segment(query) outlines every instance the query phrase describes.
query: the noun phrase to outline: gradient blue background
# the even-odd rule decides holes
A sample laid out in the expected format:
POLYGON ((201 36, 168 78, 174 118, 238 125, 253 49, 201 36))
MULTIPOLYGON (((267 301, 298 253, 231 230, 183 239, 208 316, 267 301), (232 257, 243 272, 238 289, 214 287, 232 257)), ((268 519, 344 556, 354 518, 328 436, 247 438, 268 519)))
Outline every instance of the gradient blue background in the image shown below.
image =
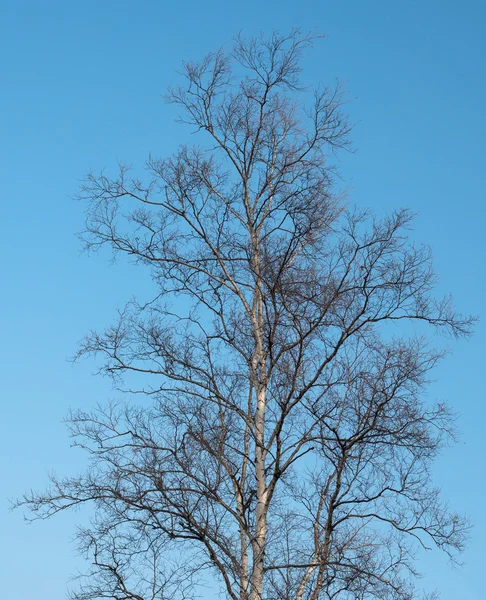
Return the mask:
MULTIPOLYGON (((306 81, 342 79, 350 92, 356 154, 342 156, 342 173, 356 203, 384 210, 406 205, 419 212, 414 237, 433 246, 442 292, 453 291, 458 306, 467 312, 484 315, 485 283, 485 208, 486 4, 481 1, 355 1, 297 0, 228 2, 187 0, 179 2, 129 1, 40 2, 4 0, 0 12, 0 94, 1 426, 0 543, 1 596, 6 599, 63 600, 68 576, 83 565, 70 541, 77 515, 65 515, 48 523, 24 526, 20 512, 9 513, 7 497, 15 497, 28 487, 43 488, 48 470, 71 474, 82 468, 83 455, 72 449, 61 421, 69 407, 88 407, 113 395, 108 381, 91 377, 92 363, 73 366, 66 361, 85 332, 110 322, 116 307, 147 286, 147 275, 121 263, 110 267, 104 257, 80 256, 75 233, 83 227, 82 206, 69 199, 86 169, 113 166, 116 158, 139 164, 151 153, 167 155, 187 133, 173 123, 174 112, 160 98, 169 83, 178 81, 175 72, 182 59, 194 59, 228 41, 239 29, 248 34, 299 25, 330 36, 305 58, 306 81)), ((419 567, 428 573, 423 586, 441 589, 444 600, 483 600, 486 525, 484 352, 486 334, 483 320, 471 342, 459 342, 452 357, 437 370, 430 396, 449 399, 461 415, 462 442, 442 456, 435 470, 436 481, 453 506, 468 513, 475 525, 463 569, 453 570, 441 553, 420 555, 419 567)))

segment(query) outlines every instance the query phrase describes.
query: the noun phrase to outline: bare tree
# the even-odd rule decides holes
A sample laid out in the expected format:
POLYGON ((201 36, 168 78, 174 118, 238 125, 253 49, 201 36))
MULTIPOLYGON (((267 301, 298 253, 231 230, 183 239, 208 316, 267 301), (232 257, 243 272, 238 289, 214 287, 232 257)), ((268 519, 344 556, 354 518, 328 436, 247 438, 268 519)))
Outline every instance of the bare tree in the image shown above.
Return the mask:
POLYGON ((463 548, 467 523, 444 504, 430 480, 430 463, 453 434, 454 417, 445 405, 426 402, 422 396, 429 372, 445 352, 422 337, 427 326, 458 336, 468 335, 473 320, 456 314, 449 299, 435 300, 430 251, 413 245, 405 235, 412 216, 404 209, 382 219, 348 207, 336 190, 330 156, 348 144, 349 127, 340 86, 318 88, 312 95, 299 84, 301 53, 314 39, 295 30, 288 34, 247 40, 238 36, 231 52, 218 51, 197 63, 184 63, 185 84, 169 91, 168 100, 180 108, 180 121, 193 127, 205 145, 181 148, 171 159, 148 161, 145 182, 122 165, 116 178, 90 173, 80 195, 89 205, 84 239, 89 249, 106 246, 151 269, 158 295, 147 303, 129 302, 114 325, 85 339, 78 354, 103 356, 103 371, 112 377, 118 390, 148 396, 150 403, 126 402, 72 414, 68 420, 75 443, 86 449, 92 461, 86 473, 77 478, 55 479, 47 493, 29 493, 23 501, 38 519, 90 502, 96 509, 92 527, 79 533, 83 549, 94 558, 92 572, 73 597, 79 600, 101 598, 150 600, 191 596, 208 575, 231 600, 414 599, 414 554, 417 548, 439 547, 452 557, 463 548))

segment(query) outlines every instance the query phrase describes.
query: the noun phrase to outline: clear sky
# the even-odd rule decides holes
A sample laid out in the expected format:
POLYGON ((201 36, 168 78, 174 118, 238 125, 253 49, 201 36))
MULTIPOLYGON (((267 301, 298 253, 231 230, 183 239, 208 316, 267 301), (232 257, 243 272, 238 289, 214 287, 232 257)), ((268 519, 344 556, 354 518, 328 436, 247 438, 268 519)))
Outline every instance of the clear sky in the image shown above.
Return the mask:
POLYGON ((2 0, 0 11, 0 113, 1 407, 0 562, 2 598, 60 600, 65 598, 66 581, 81 565, 71 541, 76 514, 26 527, 19 512, 8 512, 8 500, 26 489, 43 487, 47 472, 72 473, 82 466, 79 451, 71 449, 61 420, 70 407, 88 407, 111 396, 109 382, 90 376, 94 366, 86 363, 74 367, 66 360, 87 330, 109 324, 116 308, 146 284, 147 274, 120 264, 111 267, 103 257, 80 256, 76 234, 83 226, 82 206, 69 199, 86 169, 113 166, 117 158, 140 165, 149 153, 164 156, 174 149, 180 135, 171 110, 160 98, 182 60, 196 58, 230 40, 234 32, 254 33, 300 26, 330 36, 305 57, 306 81, 342 79, 348 87, 356 153, 342 157, 342 174, 356 202, 382 211, 407 205, 419 213, 414 237, 433 246, 442 292, 453 292, 459 309, 484 316, 473 339, 456 345, 452 357, 437 370, 430 396, 448 399, 460 414, 461 444, 446 452, 436 467, 436 481, 454 507, 469 514, 475 526, 463 569, 454 571, 442 555, 421 556, 419 567, 428 572, 423 585, 441 590, 444 600, 484 600, 484 542, 486 538, 486 480, 484 367, 486 338, 484 307, 486 292, 485 264, 486 4, 481 0, 335 1, 321 0, 224 2, 220 0, 150 1, 101 0, 65 1, 2 0))

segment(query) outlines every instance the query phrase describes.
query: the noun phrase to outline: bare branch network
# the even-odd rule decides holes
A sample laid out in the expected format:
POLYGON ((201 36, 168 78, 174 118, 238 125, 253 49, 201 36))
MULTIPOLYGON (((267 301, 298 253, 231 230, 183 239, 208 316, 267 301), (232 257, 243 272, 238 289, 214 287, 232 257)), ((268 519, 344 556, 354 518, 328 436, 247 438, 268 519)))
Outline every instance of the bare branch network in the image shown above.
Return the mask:
POLYGON ((89 249, 107 246, 150 268, 158 289, 157 297, 144 305, 131 301, 113 326, 85 338, 78 355, 102 356, 104 372, 112 376, 118 389, 147 395, 150 401, 117 403, 88 412, 74 412, 68 421, 74 440, 90 454, 90 468, 80 477, 56 479, 47 493, 29 493, 22 502, 40 519, 89 502, 96 508, 92 526, 79 532, 80 546, 91 557, 92 569, 73 594, 74 599, 156 600, 193 598, 209 576, 230 600, 409 600, 414 598, 414 554, 417 548, 439 547, 452 557, 462 549, 468 524, 444 504, 430 480, 430 463, 453 434, 453 416, 446 406, 422 401, 429 372, 445 354, 403 324, 415 322, 459 337, 469 334, 473 319, 456 314, 449 299, 435 300, 430 251, 413 246, 405 235, 412 216, 404 209, 380 220, 365 212, 348 209, 336 191, 329 154, 348 145, 349 126, 341 86, 321 87, 311 94, 299 85, 301 55, 314 38, 296 31, 254 39, 237 38, 232 52, 217 51, 198 63, 184 63, 185 84, 169 91, 168 100, 180 108, 180 121, 193 127, 206 145, 182 148, 168 160, 149 159, 144 182, 122 165, 116 178, 90 173, 80 195, 88 204, 85 241, 89 249))

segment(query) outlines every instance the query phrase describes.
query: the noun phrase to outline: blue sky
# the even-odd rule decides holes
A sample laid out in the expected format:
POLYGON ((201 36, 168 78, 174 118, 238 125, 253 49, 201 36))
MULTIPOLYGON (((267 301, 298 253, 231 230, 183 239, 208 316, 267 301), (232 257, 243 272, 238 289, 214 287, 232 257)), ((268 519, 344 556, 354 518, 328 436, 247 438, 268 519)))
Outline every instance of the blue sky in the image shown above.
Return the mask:
POLYGON ((82 206, 70 199, 86 169, 113 166, 117 158, 140 165, 149 153, 167 156, 186 133, 173 123, 174 112, 160 98, 168 84, 178 81, 175 73, 182 59, 194 59, 226 42, 239 30, 247 34, 299 26, 329 35, 305 59, 306 81, 344 80, 349 91, 355 153, 342 156, 341 172, 355 202, 382 211, 406 205, 419 213, 413 237, 432 246, 442 292, 453 292, 458 308, 484 317, 471 341, 458 343, 452 356, 437 371, 430 397, 447 398, 460 414, 461 443, 443 455, 436 468, 436 481, 453 506, 469 514, 475 526, 463 569, 453 570, 442 555, 421 556, 419 567, 428 573, 423 585, 441 590, 443 600, 483 600, 486 476, 484 443, 486 415, 484 384, 485 217, 486 101, 486 4, 480 1, 342 1, 312 0, 227 3, 219 0, 174 2, 126 1, 43 2, 4 0, 0 12, 0 171, 2 292, 0 296, 2 406, 0 523, 3 542, 0 546, 3 598, 63 600, 67 581, 81 564, 70 541, 77 515, 66 515, 48 523, 24 526, 21 513, 9 513, 7 498, 44 485, 47 471, 74 473, 82 464, 82 456, 71 448, 61 420, 70 407, 88 407, 111 396, 109 382, 90 376, 94 366, 86 362, 74 367, 66 360, 83 334, 110 321, 117 306, 146 285, 147 274, 121 264, 110 266, 105 258, 81 256, 75 233, 83 227, 82 206))

